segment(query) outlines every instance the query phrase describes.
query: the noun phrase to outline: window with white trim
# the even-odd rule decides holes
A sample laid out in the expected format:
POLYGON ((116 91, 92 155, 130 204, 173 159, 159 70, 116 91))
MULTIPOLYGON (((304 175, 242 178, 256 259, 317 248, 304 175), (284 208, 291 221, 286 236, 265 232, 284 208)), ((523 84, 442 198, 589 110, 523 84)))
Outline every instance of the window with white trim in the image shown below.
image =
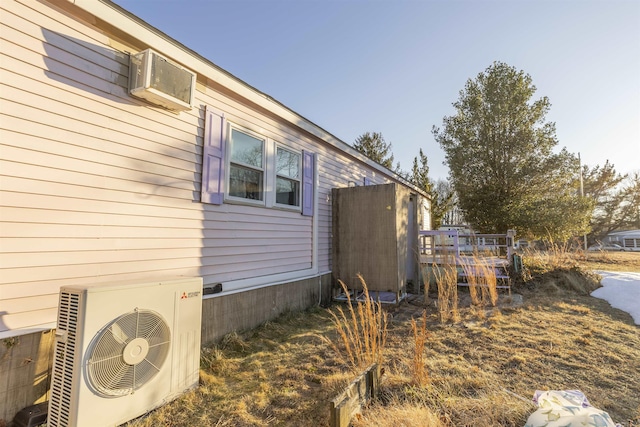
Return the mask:
POLYGON ((258 133, 235 125, 228 122, 224 113, 207 106, 205 112, 205 131, 203 141, 203 164, 201 194, 201 202, 220 205, 228 201, 250 203, 270 207, 276 207, 298 211, 304 216, 314 216, 314 206, 316 155, 312 152, 305 150, 296 150, 277 142, 258 133))
POLYGON ((265 148, 266 140, 242 131, 232 128, 230 137, 229 172, 229 185, 228 196, 257 201, 264 201, 265 163, 265 148))
POLYGON ((279 146, 276 149, 276 181, 275 185, 276 197, 276 204, 289 206, 300 207, 301 177, 301 154, 279 146))

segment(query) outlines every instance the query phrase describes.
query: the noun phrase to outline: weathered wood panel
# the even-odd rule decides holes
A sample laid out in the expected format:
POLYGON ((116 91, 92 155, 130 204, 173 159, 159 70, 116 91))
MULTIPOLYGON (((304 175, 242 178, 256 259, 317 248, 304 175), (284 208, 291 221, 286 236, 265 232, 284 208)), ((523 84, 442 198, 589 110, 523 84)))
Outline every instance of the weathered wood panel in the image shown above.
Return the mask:
POLYGON ((329 402, 330 416, 330 427, 348 427, 354 415, 361 412, 363 406, 365 406, 378 395, 381 372, 380 368, 377 364, 373 364, 368 368, 353 381, 349 385, 342 393, 329 402))
POLYGON ((398 278, 401 267, 398 249, 397 215, 402 213, 397 211, 396 184, 337 189, 333 191, 333 254, 335 261, 333 270, 335 278, 344 282, 351 289, 361 289, 357 275, 362 275, 370 291, 385 291, 396 292, 405 284, 398 278))
POLYGON ((52 331, 24 335, 11 341, 5 341, 0 348, 0 379, 0 420, 11 420, 17 412, 26 406, 35 403, 46 402, 49 386, 48 375, 53 359, 54 335, 52 331))
POLYGON ((332 252, 334 259, 333 273, 336 280, 341 280, 351 289, 361 289, 361 284, 357 276, 361 274, 370 290, 396 293, 403 292, 408 281, 417 281, 419 255, 417 234, 418 230, 417 198, 409 189, 393 184, 337 189, 333 190, 333 248, 332 252))

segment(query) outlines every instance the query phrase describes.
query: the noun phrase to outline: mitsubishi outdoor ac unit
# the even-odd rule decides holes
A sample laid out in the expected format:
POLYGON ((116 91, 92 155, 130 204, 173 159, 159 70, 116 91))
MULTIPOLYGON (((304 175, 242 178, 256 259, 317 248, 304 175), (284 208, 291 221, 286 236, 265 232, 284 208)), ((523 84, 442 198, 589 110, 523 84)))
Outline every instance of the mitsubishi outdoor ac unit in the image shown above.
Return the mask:
POLYGON ((59 306, 47 425, 51 427, 72 426, 114 426, 122 424, 174 398, 198 384, 200 351, 202 295, 202 278, 179 278, 145 282, 123 282, 82 286, 65 286, 60 289, 59 306))
POLYGON ((152 103, 175 111, 188 110, 192 108, 196 82, 196 74, 176 63, 162 56, 150 49, 130 55, 129 91, 131 95, 144 99, 152 103))

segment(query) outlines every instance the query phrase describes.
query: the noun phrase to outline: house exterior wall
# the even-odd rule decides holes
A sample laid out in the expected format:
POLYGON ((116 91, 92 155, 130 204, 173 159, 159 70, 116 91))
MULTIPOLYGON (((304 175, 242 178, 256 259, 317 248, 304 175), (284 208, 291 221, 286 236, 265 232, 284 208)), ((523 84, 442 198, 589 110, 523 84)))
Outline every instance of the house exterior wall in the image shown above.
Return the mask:
MULTIPOLYGON (((213 66, 114 8, 114 23, 100 19, 66 1, 3 0, 0 4, 0 99, 0 338, 34 339, 55 326, 59 287, 68 285, 175 276, 202 276, 205 286, 222 283, 223 293, 204 297, 203 343, 237 328, 255 326, 287 308, 301 309, 321 299, 331 270, 331 189, 369 180, 372 185, 397 181, 398 177, 355 152, 329 134, 245 84, 219 71, 214 76, 198 71, 195 107, 178 115, 128 95, 129 54, 151 48, 185 57, 205 71, 213 66), (219 206, 200 202, 206 107, 223 112, 228 124, 248 130, 297 151, 307 150, 315 154, 314 216, 303 216, 299 211, 226 202, 219 206), (242 323, 241 318, 257 294, 275 303, 242 323), (298 283, 301 295, 293 300, 282 297, 282 288, 293 293, 298 283), (120 28, 133 28, 131 35, 120 28)), ((16 381, 0 383, 0 393, 15 393, 16 381)), ((0 420, 21 407, 0 408, 0 420)), ((99 1, 83 3, 101 7, 99 1)), ((0 374, 11 368, 0 366, 0 374)), ((35 400, 24 397, 25 405, 35 400)))
POLYGON ((621 231, 609 233, 604 240, 609 243, 614 243, 618 244, 628 251, 640 251, 640 230, 624 230, 626 231, 621 231))
POLYGON ((2 2, 2 32, 5 48, 2 53, 2 148, 1 171, 2 246, 0 256, 0 296, 3 307, 0 323, 0 334, 19 333, 54 326, 58 290, 61 285, 178 275, 203 277, 205 285, 222 282, 224 290, 236 290, 326 273, 331 270, 330 246, 330 188, 361 182, 366 175, 374 182, 386 182, 390 179, 297 127, 266 113, 245 99, 223 94, 223 90, 200 76, 194 109, 177 115, 128 96, 128 53, 144 48, 116 43, 110 35, 47 3, 24 1, 2 2), (219 206, 200 203, 200 188, 205 105, 223 111, 229 123, 245 128, 292 148, 316 153, 316 216, 304 217, 299 212, 228 203, 219 206))

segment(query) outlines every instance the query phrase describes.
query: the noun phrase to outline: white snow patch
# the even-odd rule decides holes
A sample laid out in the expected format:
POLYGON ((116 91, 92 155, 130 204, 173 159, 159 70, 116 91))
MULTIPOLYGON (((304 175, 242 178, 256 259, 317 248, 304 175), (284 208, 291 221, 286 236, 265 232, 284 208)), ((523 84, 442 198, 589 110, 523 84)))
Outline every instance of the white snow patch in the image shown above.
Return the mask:
POLYGON ((592 296, 608 301, 611 306, 627 312, 632 316, 635 324, 640 325, 640 273, 632 272, 619 272, 597 271, 595 272, 603 277, 601 282, 602 286, 591 293, 592 296))

